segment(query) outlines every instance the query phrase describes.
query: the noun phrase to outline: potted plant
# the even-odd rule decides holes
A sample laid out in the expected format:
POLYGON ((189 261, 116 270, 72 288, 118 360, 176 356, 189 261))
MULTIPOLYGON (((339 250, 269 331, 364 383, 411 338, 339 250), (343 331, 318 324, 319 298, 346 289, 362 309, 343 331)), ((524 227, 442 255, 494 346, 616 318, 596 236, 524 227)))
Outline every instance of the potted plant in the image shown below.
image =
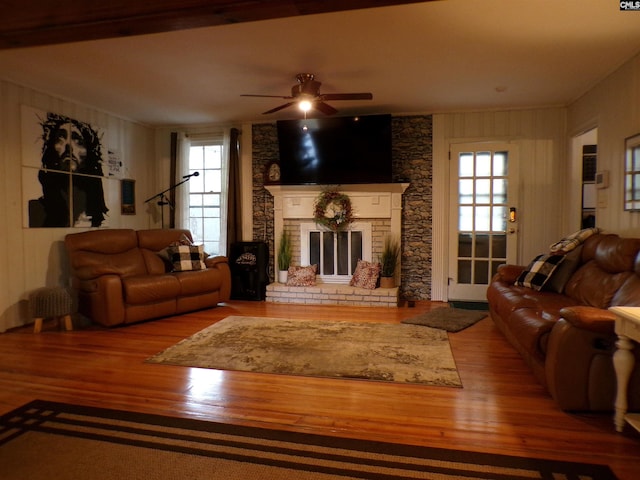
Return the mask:
POLYGON ((287 230, 283 230, 281 234, 277 254, 278 277, 277 278, 279 283, 286 283, 288 270, 292 259, 292 249, 291 236, 287 230))
POLYGON ((380 256, 381 271, 380 288, 391 288, 395 287, 395 275, 400 255, 400 244, 398 240, 391 236, 385 237, 383 250, 380 256))

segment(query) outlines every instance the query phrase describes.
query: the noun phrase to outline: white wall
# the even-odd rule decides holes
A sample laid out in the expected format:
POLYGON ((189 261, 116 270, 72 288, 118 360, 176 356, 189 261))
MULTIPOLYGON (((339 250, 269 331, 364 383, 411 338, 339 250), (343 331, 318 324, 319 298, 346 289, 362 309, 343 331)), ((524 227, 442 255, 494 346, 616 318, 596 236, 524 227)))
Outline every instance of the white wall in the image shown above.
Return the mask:
POLYGON ((440 114, 434 115, 433 140, 433 251, 432 300, 446 300, 447 271, 449 220, 449 152, 451 143, 494 141, 505 141, 516 144, 519 150, 519 182, 517 203, 519 220, 518 261, 526 263, 536 255, 543 252, 552 243, 568 232, 563 211, 568 173, 566 157, 566 110, 562 108, 440 114))
POLYGON ((625 138, 640 133, 640 54, 626 63, 568 108, 568 131, 570 136, 576 136, 588 128, 598 127, 598 171, 609 170, 610 185, 608 189, 598 190, 598 207, 596 213, 597 225, 606 231, 626 236, 640 236, 640 212, 624 212, 623 201, 624 146, 625 138))
POLYGON ((0 202, 5 207, 0 209, 0 332, 30 322, 27 299, 30 291, 43 286, 65 286, 68 282, 68 269, 63 243, 64 236, 68 233, 80 231, 82 229, 48 228, 23 228, 22 166, 21 137, 21 109, 22 105, 66 115, 102 128, 108 143, 106 147, 118 149, 125 166, 124 176, 136 180, 136 216, 120 216, 120 203, 107 205, 110 210, 108 214, 109 226, 119 228, 149 228, 152 217, 141 202, 154 190, 154 179, 153 157, 154 153, 153 130, 129 121, 4 81, 0 81, 0 202))

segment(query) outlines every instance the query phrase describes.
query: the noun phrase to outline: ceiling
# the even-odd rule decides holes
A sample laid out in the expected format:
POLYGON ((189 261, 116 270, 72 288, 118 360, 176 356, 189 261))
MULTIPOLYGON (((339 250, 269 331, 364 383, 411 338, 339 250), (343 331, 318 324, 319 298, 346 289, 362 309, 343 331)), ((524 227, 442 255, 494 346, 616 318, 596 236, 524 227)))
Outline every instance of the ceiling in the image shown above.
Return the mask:
POLYGON ((283 18, 245 21, 131 36, 0 50, 0 78, 148 125, 220 124, 302 117, 296 109, 288 108, 271 115, 260 114, 286 101, 278 98, 242 98, 241 94, 289 95, 297 73, 312 72, 322 84, 321 93, 372 92, 373 100, 328 102, 342 114, 392 113, 407 114, 566 105, 575 100, 640 51, 640 12, 619 11, 619 2, 596 0, 540 0, 532 1, 496 0, 445 0, 316 14, 282 13, 283 18))

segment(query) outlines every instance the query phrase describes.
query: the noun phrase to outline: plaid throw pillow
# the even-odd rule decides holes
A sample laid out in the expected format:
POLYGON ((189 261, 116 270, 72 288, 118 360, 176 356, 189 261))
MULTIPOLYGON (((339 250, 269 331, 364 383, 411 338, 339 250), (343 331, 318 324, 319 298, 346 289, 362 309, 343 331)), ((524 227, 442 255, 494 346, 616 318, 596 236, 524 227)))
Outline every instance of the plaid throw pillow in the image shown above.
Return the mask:
POLYGON ((564 238, 550 246, 550 253, 555 254, 565 254, 573 250, 591 236, 600 232, 600 229, 596 227, 591 227, 576 232, 564 238))
POLYGON ((163 249, 155 253, 161 258, 165 261, 171 263, 170 252, 170 248, 182 245, 192 246, 193 244, 185 234, 183 233, 178 241, 173 242, 163 249))
POLYGON ((169 254, 173 267, 173 271, 178 272, 184 271, 203 270, 207 268, 204 262, 204 254, 203 245, 178 245, 169 247, 169 254))
POLYGON ((531 288, 537 291, 541 290, 556 269, 564 259, 564 255, 549 255, 543 254, 537 256, 519 276, 514 285, 531 288))

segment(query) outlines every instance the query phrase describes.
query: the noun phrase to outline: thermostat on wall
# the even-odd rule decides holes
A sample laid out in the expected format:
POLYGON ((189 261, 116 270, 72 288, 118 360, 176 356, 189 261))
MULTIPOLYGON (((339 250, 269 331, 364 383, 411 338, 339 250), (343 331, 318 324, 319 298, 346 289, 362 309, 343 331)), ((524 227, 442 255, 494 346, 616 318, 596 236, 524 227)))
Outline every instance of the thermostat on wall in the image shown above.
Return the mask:
POLYGON ((608 188, 609 186, 609 172, 610 171, 606 170, 604 171, 596 172, 595 177, 595 182, 596 188, 601 189, 608 188))

